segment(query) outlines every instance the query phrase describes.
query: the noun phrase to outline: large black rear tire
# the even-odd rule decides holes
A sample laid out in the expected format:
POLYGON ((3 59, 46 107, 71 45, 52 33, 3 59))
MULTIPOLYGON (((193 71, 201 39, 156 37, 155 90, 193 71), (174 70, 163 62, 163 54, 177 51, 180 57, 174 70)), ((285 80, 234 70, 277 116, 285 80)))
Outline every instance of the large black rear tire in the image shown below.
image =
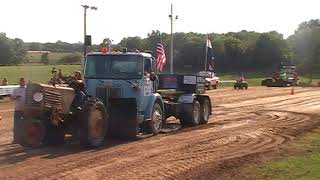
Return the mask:
POLYGON ((183 112, 180 116, 180 122, 182 126, 197 126, 200 122, 200 112, 201 114, 200 107, 200 102, 195 99, 192 104, 189 104, 185 105, 183 112))
POLYGON ((200 114, 200 124, 207 124, 209 120, 209 117, 211 112, 211 108, 210 101, 206 99, 205 99, 201 105, 200 108, 201 113, 200 114))
POLYGON ((81 123, 80 128, 80 135, 79 133, 80 140, 80 144, 85 147, 98 147, 102 145, 107 132, 108 125, 107 118, 108 118, 107 111, 104 104, 98 98, 90 97, 85 103, 79 117, 81 123))

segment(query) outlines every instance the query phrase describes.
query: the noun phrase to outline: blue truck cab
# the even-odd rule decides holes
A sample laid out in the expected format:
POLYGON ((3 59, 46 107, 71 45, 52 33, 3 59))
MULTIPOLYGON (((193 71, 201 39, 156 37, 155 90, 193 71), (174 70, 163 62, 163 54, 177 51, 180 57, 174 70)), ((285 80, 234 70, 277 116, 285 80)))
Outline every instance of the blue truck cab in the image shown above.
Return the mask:
POLYGON ((107 110, 109 122, 109 131, 111 134, 120 136, 129 134, 134 135, 145 122, 151 121, 155 104, 158 112, 154 116, 158 116, 158 127, 152 127, 150 131, 155 133, 159 132, 163 117, 164 108, 163 101, 160 94, 156 92, 156 88, 157 80, 152 78, 150 74, 155 72, 155 68, 154 59, 150 53, 143 53, 130 52, 122 53, 116 52, 104 53, 96 52, 87 55, 84 65, 84 75, 85 91, 87 95, 97 97, 102 100, 107 110))
POLYGON ((112 52, 104 53, 98 52, 87 54, 84 64, 84 77, 85 93, 90 96, 98 98, 103 105, 106 113, 105 120, 107 124, 107 134, 114 136, 134 137, 139 133, 151 133, 156 134, 160 132, 163 124, 167 118, 173 116, 180 120, 181 126, 194 126, 207 123, 211 114, 211 99, 205 94, 205 78, 195 75, 165 74, 156 74, 156 62, 150 53, 126 52, 112 52))

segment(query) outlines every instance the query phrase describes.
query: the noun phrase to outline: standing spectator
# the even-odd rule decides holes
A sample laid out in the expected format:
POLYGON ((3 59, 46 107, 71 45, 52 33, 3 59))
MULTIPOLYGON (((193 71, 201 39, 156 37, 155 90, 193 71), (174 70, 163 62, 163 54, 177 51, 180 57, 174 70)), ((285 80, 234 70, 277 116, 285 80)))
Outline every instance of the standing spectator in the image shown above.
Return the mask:
POLYGON ((12 100, 15 100, 14 120, 14 124, 13 129, 14 134, 13 139, 13 143, 16 143, 19 137, 17 136, 19 132, 19 125, 20 125, 23 118, 23 110, 25 99, 25 87, 26 85, 25 80, 22 76, 19 81, 19 88, 15 89, 12 94, 11 97, 12 100))
POLYGON ((59 79, 62 79, 63 77, 62 71, 63 70, 59 69, 58 76, 59 79))
POLYGON ((62 71, 60 68, 57 76, 57 79, 59 84, 63 84, 63 76, 62 71))

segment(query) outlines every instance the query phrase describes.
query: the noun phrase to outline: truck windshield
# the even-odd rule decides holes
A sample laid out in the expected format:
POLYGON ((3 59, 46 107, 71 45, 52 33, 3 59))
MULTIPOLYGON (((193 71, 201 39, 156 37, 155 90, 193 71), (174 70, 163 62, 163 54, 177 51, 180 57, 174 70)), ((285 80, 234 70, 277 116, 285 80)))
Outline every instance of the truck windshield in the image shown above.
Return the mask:
POLYGON ((89 55, 87 58, 85 66, 84 76, 85 78, 106 79, 137 79, 141 78, 142 74, 142 56, 136 55, 89 55))

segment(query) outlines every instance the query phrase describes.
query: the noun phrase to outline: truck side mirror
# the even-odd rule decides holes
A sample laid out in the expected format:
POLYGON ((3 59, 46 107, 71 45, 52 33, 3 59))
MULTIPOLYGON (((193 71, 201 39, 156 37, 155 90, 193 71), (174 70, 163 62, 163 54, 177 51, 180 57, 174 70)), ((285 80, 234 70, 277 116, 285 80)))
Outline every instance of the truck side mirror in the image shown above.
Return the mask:
POLYGON ((156 81, 157 79, 157 77, 155 73, 153 72, 151 72, 150 75, 150 80, 152 81, 156 81))

